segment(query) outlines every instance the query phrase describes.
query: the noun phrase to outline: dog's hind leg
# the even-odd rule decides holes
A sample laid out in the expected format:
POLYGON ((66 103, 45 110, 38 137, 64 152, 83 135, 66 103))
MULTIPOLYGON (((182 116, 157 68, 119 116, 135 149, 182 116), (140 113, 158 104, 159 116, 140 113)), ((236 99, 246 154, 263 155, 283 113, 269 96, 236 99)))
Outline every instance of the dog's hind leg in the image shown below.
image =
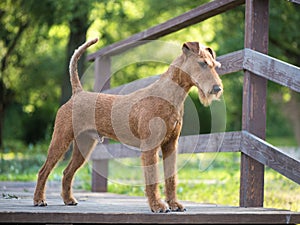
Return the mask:
POLYGON ((66 151, 72 139, 70 137, 68 138, 64 138, 64 135, 59 135, 58 136, 57 131, 55 131, 52 138, 48 152, 48 155, 46 160, 39 172, 35 191, 34 196, 34 205, 37 206, 47 206, 45 192, 47 179, 50 173, 60 159, 66 151))
POLYGON ((97 142, 96 140, 92 139, 89 137, 84 135, 80 135, 80 137, 75 139, 74 143, 72 157, 68 165, 64 171, 63 173, 62 186, 62 191, 61 195, 65 204, 68 205, 77 205, 77 200, 73 197, 72 188, 73 179, 76 172, 86 161, 89 156, 89 154, 94 147, 97 142))
POLYGON ((72 103, 66 103, 58 112, 56 118, 54 130, 51 142, 48 151, 47 159, 42 167, 39 172, 35 191, 34 196, 34 206, 47 206, 45 192, 46 182, 49 175, 52 170, 67 150, 70 143, 73 139, 72 121, 71 112, 69 105, 72 103))

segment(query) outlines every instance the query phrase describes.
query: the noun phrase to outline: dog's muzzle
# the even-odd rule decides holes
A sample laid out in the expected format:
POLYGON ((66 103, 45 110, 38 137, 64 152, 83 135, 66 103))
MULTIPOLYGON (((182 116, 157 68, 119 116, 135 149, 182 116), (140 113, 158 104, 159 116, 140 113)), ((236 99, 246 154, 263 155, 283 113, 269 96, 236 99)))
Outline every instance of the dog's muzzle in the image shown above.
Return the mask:
POLYGON ((213 87, 210 93, 211 94, 215 94, 219 93, 222 89, 219 85, 213 85, 213 87))

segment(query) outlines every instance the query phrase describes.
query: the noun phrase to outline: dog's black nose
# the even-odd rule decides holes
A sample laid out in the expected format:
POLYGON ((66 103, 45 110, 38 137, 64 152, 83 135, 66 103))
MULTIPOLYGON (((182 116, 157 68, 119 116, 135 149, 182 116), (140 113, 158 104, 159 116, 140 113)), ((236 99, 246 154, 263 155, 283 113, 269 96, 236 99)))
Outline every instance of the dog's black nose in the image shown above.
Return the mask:
POLYGON ((213 85, 212 93, 215 94, 216 94, 220 91, 222 90, 220 86, 218 85, 213 85))

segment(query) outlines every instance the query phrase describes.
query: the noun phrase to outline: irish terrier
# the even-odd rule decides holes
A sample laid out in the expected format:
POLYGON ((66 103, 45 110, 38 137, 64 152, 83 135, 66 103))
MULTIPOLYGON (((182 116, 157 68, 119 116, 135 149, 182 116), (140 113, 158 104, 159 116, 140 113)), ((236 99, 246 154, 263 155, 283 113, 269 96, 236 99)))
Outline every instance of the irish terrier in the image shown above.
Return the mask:
POLYGON ((34 198, 34 206, 46 206, 45 187, 48 176, 53 168, 66 151, 73 140, 73 151, 71 160, 63 173, 62 186, 62 197, 65 205, 76 205, 77 202, 72 193, 72 182, 75 173, 84 163, 100 137, 110 138, 131 146, 139 147, 141 151, 141 157, 145 181, 145 191, 151 211, 156 212, 185 211, 184 206, 178 202, 176 194, 176 163, 177 145, 182 126, 184 102, 191 87, 195 85, 198 89, 200 102, 207 107, 214 100, 218 100, 223 92, 222 82, 215 70, 221 64, 216 59, 215 52, 210 48, 201 45, 197 42, 187 42, 182 45, 182 54, 173 61, 167 71, 161 75, 160 79, 147 87, 126 95, 113 95, 84 91, 79 80, 77 69, 77 62, 84 51, 99 39, 95 39, 85 43, 74 52, 70 62, 70 77, 72 88, 72 98, 57 111, 53 135, 49 148, 47 158, 39 173, 34 198), (161 148, 162 153, 165 184, 165 202, 161 201, 158 185, 159 181, 158 160, 158 153, 161 148))

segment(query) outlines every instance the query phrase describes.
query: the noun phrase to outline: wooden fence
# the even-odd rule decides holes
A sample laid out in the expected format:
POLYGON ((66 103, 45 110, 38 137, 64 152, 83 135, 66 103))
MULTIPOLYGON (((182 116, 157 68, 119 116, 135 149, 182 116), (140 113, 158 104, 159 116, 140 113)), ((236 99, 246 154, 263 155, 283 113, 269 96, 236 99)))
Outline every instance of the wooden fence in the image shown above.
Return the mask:
MULTIPOLYGON (((217 71, 221 76, 243 70, 244 74, 242 120, 242 131, 200 135, 180 136, 178 153, 222 152, 241 152, 240 181, 240 207, 262 207, 264 198, 264 167, 268 166, 300 185, 300 162, 264 141, 266 130, 266 99, 267 81, 270 80, 300 93, 300 68, 271 57, 267 55, 268 50, 269 0, 215 0, 149 29, 106 47, 88 56, 88 60, 95 61, 95 91, 103 91, 109 93, 117 93, 123 86, 113 89, 109 89, 109 83, 105 83, 111 75, 111 57, 141 44, 146 40, 153 40, 200 22, 241 5, 245 4, 245 32, 244 49, 221 56, 217 59, 223 66, 217 71), (208 138, 220 144, 219 147, 207 145, 208 138)), ((92 191, 107 191, 108 160, 112 158, 133 157, 139 157, 139 151, 133 151, 121 144, 98 144, 91 157, 93 161, 92 191), (94 171, 101 171, 100 174, 94 171)), ((135 87, 145 87, 160 77, 155 76, 125 84, 131 91, 135 87)))

